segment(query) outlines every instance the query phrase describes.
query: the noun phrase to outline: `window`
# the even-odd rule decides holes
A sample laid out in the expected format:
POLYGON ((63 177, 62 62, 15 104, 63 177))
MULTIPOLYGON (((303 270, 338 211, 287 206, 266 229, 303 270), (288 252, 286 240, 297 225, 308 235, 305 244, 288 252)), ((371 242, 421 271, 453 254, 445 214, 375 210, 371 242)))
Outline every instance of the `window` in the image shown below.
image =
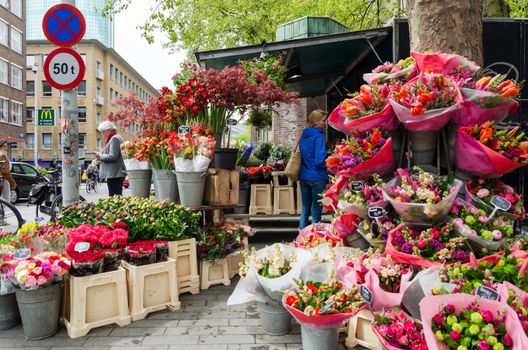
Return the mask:
POLYGON ((20 18, 22 18, 22 0, 11 0, 11 12, 13 13, 20 18))
POLYGON ((86 108, 87 107, 78 107, 78 122, 81 123, 85 123, 87 119, 86 108))
POLYGON ((96 115, 96 125, 98 126, 101 122, 101 113, 97 112, 96 115))
POLYGON ((26 108, 26 123, 33 123, 34 121, 34 108, 26 108))
POLYGON ((9 100, 4 98, 2 98, 0 97, 0 122, 5 122, 7 123, 9 121, 8 116, 8 110, 9 100))
POLYGON ((35 96, 35 81, 29 80, 26 83, 26 96, 35 96))
POLYGON ((32 177, 36 177, 38 176, 38 172, 36 169, 29 165, 25 164, 20 164, 21 167, 24 174, 32 177))
POLYGON ((78 96, 86 96, 86 80, 82 80, 80 84, 78 86, 78 96))
POLYGON ((79 140, 79 149, 85 149, 86 147, 86 133, 80 133, 78 134, 79 140))
POLYGON ((43 133, 42 136, 42 149, 52 149, 52 133, 43 133))
POLYGON ((8 39, 9 27, 8 23, 3 21, 4 20, 0 20, 0 44, 5 45, 3 46, 8 46, 8 39))
POLYGON ((96 89, 96 97, 101 97, 101 89, 102 88, 98 87, 96 89))
POLYGON ((84 62, 85 66, 86 66, 87 59, 87 55, 85 54, 80 54, 80 55, 84 62))
POLYGON ((18 102, 12 101, 12 105, 11 118, 12 123, 18 125, 22 125, 22 114, 23 104, 18 102))
POLYGON ((96 146, 97 150, 100 150, 102 147, 102 143, 100 138, 97 138, 96 141, 96 146))
POLYGON ((109 101, 111 104, 114 96, 113 88, 110 88, 109 97, 109 101))
POLYGON ((113 64, 110 64, 109 72, 110 80, 113 80, 114 78, 114 68, 113 64))
POLYGON ((96 61, 96 67, 97 71, 100 71, 101 69, 101 63, 100 61, 96 61))
POLYGON ((19 67, 12 64, 11 67, 11 75, 12 73, 11 80, 11 86, 14 88, 22 90, 22 69, 19 67))
POLYGON ((34 147, 34 135, 33 133, 29 133, 27 134, 26 145, 26 149, 33 149, 34 147))
POLYGON ((12 143, 10 143, 9 146, 11 150, 18 150, 18 143, 16 142, 12 143))
POLYGON ((12 50, 20 54, 22 54, 22 32, 15 28, 16 27, 11 26, 11 40, 10 44, 12 50))
POLYGON ((2 59, 0 59, 0 83, 2 83, 8 85, 9 83, 8 77, 9 75, 9 67, 8 62, 2 59))
POLYGON ((9 6, 9 4, 8 0, 0 0, 0 5, 6 8, 10 7, 9 6))
POLYGON ((115 76, 115 82, 118 83, 119 75, 119 71, 117 67, 115 69, 115 73, 114 78, 115 76))
POLYGON ((123 84, 123 72, 120 72, 119 83, 119 84, 122 88, 123 84))
POLYGON ((42 85, 42 96, 45 97, 51 97, 52 95, 52 88, 50 84, 46 80, 42 80, 44 81, 41 81, 42 85))
POLYGON ((35 56, 33 55, 27 55, 26 58, 26 69, 32 69, 35 64, 35 56))

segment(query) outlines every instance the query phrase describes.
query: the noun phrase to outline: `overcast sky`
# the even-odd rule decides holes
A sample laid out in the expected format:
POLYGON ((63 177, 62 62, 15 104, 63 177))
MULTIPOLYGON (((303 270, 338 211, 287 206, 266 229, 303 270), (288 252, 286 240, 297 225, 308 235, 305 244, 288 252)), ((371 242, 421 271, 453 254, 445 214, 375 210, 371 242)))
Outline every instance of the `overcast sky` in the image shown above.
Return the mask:
POLYGON ((148 44, 145 38, 141 37, 141 31, 135 27, 144 23, 148 17, 152 0, 133 0, 128 9, 116 15, 115 22, 115 50, 146 79, 156 88, 159 89, 163 86, 173 87, 171 78, 177 71, 180 63, 185 59, 186 55, 184 51, 174 54, 170 54, 168 49, 163 49, 161 43, 165 37, 160 33, 156 33, 156 40, 154 44, 148 44))

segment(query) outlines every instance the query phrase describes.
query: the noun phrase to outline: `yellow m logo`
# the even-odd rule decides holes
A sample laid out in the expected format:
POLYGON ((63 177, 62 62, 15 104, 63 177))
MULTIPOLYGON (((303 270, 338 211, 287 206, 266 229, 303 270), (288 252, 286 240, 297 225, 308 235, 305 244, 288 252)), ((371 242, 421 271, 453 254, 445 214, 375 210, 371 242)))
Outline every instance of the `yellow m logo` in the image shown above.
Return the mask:
POLYGON ((54 114, 52 110, 50 109, 46 109, 44 110, 40 110, 41 116, 40 115, 41 120, 53 120, 54 114))

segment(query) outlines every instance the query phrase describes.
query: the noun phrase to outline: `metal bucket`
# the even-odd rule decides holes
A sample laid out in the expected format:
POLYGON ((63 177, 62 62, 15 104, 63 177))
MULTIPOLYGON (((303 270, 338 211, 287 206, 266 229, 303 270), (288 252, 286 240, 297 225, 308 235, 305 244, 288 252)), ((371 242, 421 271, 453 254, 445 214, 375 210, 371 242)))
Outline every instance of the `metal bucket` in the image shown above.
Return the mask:
POLYGON ((153 173, 155 185, 155 190, 156 200, 161 201, 178 202, 179 198, 178 192, 178 188, 176 176, 172 170, 157 169, 153 169, 153 173))
POLYGON ((177 181, 178 189, 180 196, 180 201, 182 206, 192 208, 200 207, 202 204, 207 172, 176 172, 177 181))
POLYGON ((370 246, 369 242, 362 237, 358 232, 354 232, 356 233, 350 234, 345 238, 347 242, 350 247, 357 248, 363 250, 367 250, 370 246))
POLYGON ((20 315, 16 299, 15 293, 12 293, 4 295, 0 295, 0 330, 6 330, 12 328, 16 326, 20 323, 20 315))
POLYGON ((258 303, 258 304, 263 330, 268 334, 277 336, 282 335, 289 333, 291 329, 291 325, 292 317, 290 313, 282 306, 282 304, 276 301, 269 301, 267 302, 258 303))
POLYGON ((333 350, 337 349, 338 341, 338 328, 321 329, 310 327, 306 325, 301 325, 302 346, 303 350, 333 350))
POLYGON ((432 165, 434 164, 437 148, 437 142, 439 131, 435 131, 431 132, 409 132, 410 140, 410 145, 412 157, 412 165, 432 165))
POLYGON ((16 289, 15 293, 22 322, 25 339, 37 340, 50 337, 57 333, 59 325, 63 284, 62 283, 32 290, 26 290, 16 289))
POLYGON ((128 170, 126 171, 130 185, 131 195, 136 196, 142 198, 149 198, 150 194, 152 175, 152 170, 148 169, 149 170, 128 170))

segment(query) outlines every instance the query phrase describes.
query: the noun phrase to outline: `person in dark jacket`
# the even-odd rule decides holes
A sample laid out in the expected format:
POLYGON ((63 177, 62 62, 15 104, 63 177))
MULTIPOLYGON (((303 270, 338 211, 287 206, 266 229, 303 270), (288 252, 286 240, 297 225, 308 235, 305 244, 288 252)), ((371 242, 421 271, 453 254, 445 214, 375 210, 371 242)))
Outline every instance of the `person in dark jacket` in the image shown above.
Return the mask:
POLYGON ((299 146, 302 160, 299 176, 300 180, 302 204, 302 210, 299 224, 299 228, 302 229, 309 225, 309 217, 311 212, 312 218, 312 223, 317 223, 321 221, 322 206, 320 202, 322 192, 325 190, 328 178, 325 163, 327 152, 323 130, 326 126, 326 112, 319 110, 315 110, 310 113, 308 120, 308 127, 303 130, 299 146))
POLYGON ((118 135, 116 126, 111 121, 104 121, 99 125, 98 129, 103 135, 105 139, 102 152, 96 152, 95 156, 101 163, 100 177, 107 180, 109 196, 122 195, 123 183, 125 176, 124 170, 125 168, 120 146, 124 141, 122 137, 118 135))

